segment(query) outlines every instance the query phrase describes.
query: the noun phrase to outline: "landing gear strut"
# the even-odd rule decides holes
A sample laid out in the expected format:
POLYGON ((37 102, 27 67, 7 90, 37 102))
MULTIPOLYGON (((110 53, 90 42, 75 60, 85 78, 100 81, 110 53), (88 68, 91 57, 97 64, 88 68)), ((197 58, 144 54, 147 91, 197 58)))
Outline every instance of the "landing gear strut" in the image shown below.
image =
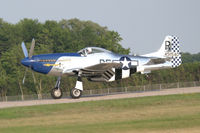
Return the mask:
POLYGON ((51 90, 51 94, 52 98, 56 99, 60 99, 62 97, 63 93, 61 89, 60 88, 60 83, 61 77, 58 77, 58 78, 55 86, 56 87, 51 90))
MULTIPOLYGON (((81 97, 82 96, 83 86, 82 80, 81 77, 81 73, 79 72, 77 81, 76 82, 75 88, 73 88, 70 90, 70 94, 73 99, 77 99, 81 97)), ((51 90, 51 94, 52 98, 56 99, 60 99, 62 97, 63 93, 61 89, 60 88, 60 83, 61 77, 58 77, 58 78, 55 86, 56 87, 51 90)))
POLYGON ((77 99, 81 97, 82 96, 83 86, 82 80, 79 72, 78 77, 78 79, 77 79, 75 88, 72 88, 70 92, 71 97, 75 99, 77 99))

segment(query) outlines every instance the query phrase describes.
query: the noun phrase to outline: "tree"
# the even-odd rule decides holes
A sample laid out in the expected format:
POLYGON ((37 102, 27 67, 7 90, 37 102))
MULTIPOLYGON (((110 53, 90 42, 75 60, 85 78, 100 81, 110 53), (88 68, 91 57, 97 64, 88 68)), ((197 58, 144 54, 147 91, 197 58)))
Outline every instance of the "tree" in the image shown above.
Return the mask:
POLYGON ((6 84, 7 80, 7 76, 5 71, 1 66, 0 64, 0 90, 1 96, 3 101, 7 101, 7 97, 6 99, 7 93, 7 86, 6 88, 7 82, 6 84))

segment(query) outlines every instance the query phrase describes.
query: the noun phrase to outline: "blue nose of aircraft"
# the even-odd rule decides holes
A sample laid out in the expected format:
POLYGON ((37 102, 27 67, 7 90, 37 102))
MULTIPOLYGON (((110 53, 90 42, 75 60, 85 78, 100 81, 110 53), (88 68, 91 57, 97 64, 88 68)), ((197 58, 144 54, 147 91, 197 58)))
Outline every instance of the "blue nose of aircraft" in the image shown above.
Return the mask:
POLYGON ((31 60, 29 58, 25 58, 21 60, 21 64, 22 64, 27 67, 30 67, 31 65, 31 60))

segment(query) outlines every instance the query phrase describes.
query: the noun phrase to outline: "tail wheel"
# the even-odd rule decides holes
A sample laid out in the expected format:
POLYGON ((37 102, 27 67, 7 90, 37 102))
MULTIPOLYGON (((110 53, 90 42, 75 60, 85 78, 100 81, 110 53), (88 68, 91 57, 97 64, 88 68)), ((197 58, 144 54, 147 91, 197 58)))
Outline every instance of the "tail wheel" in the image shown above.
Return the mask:
POLYGON ((82 90, 81 90, 74 88, 72 90, 71 88, 70 94, 72 98, 77 99, 81 97, 82 95, 82 90))
POLYGON ((60 99, 62 97, 63 93, 61 89, 59 88, 54 88, 51 90, 51 94, 52 98, 56 99, 60 99))

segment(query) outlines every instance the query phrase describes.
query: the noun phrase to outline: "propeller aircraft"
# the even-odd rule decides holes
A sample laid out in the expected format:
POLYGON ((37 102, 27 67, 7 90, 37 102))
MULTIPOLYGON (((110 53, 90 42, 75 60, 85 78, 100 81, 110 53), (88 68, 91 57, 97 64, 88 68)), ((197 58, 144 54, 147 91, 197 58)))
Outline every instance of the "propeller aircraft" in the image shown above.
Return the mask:
MULTIPOLYGON (((76 53, 57 53, 47 54, 33 55, 35 43, 35 41, 33 38, 29 54, 23 41, 21 45, 25 58, 21 60, 22 64, 27 67, 26 72, 28 68, 29 68, 36 72, 50 75, 54 75, 58 77, 55 87, 51 90, 51 94, 52 98, 57 99, 62 97, 63 93, 60 87, 60 83, 61 77, 65 75, 72 76, 76 76, 77 80, 74 88, 70 89, 70 94, 72 98, 76 99, 81 97, 83 90, 83 85, 82 78, 86 78, 90 81, 103 82, 109 82, 130 77, 134 73, 138 72, 142 74, 146 74, 151 73, 152 70, 164 69, 177 67, 181 65, 182 61, 181 62, 180 46, 178 37, 174 36, 166 36, 159 50, 153 53, 138 56, 126 55, 117 54, 102 48, 96 47, 87 47, 81 50, 76 53)), ((23 84, 26 77, 24 75, 23 84)))

